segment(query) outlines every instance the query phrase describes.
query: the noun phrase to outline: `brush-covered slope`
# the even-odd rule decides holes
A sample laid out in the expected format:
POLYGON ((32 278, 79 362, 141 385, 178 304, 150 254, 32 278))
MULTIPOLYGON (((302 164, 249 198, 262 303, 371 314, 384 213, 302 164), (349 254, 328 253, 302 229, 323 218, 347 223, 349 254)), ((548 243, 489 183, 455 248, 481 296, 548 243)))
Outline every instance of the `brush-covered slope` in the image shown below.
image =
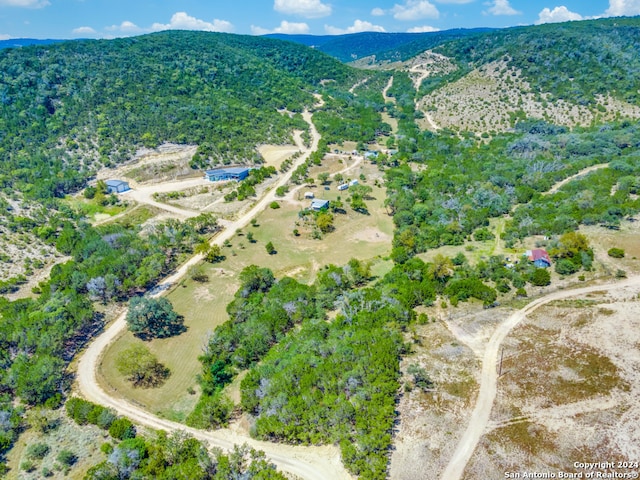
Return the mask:
POLYGON ((622 117, 640 118, 640 18, 617 18, 516 28, 490 32, 473 38, 456 39, 433 50, 450 58, 459 65, 456 71, 443 76, 430 76, 423 81, 421 93, 427 95, 420 104, 440 126, 455 127, 477 131, 503 130, 511 127, 520 119, 527 117, 544 119, 553 123, 570 126, 590 124, 622 117))
POLYGON ((305 128, 301 120, 278 113, 279 108, 297 112, 314 103, 312 92, 326 79, 353 84, 358 73, 324 54, 300 45, 269 39, 234 35, 176 31, 131 38, 105 41, 78 41, 45 46, 0 51, 0 150, 3 160, 0 164, 0 184, 3 188, 33 193, 37 197, 59 195, 79 187, 94 168, 126 160, 140 146, 153 147, 164 142, 205 145, 215 160, 249 160, 256 156, 255 144, 287 141, 293 128, 305 128))

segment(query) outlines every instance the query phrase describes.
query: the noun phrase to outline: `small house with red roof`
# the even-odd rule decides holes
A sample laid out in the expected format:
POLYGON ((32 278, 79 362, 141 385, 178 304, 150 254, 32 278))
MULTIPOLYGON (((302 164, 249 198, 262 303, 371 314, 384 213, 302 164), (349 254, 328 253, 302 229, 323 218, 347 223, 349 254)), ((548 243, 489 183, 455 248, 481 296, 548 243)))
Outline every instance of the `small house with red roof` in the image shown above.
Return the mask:
POLYGON ((533 262, 536 267, 541 268, 549 268, 551 265, 551 260, 549 255, 547 251, 543 249, 535 249, 531 250, 526 250, 526 256, 528 257, 529 261, 533 262))

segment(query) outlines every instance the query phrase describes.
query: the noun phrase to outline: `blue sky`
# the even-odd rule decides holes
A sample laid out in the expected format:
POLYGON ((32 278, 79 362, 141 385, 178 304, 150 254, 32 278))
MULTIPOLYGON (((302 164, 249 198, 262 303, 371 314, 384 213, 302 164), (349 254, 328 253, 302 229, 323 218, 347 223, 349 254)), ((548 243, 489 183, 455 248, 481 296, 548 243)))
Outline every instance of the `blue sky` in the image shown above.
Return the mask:
POLYGON ((0 39, 19 38, 109 38, 135 35, 169 29, 207 30, 259 35, 272 32, 320 34, 337 34, 364 31, 380 31, 395 32, 444 30, 452 28, 489 27, 500 27, 608 16, 640 15, 640 0, 349 0, 87 0, 0 0, 0 39))

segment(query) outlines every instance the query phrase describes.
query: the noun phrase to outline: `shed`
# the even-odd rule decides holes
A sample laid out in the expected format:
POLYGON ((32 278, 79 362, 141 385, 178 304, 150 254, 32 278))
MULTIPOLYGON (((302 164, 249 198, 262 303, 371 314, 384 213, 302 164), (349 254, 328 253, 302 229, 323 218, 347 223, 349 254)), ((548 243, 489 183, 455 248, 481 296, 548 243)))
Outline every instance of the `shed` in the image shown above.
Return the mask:
POLYGON ((329 205, 329 200, 315 199, 311 202, 311 209, 315 211, 320 211, 328 209, 329 205))
POLYGON ((543 249, 535 249, 531 250, 527 250, 526 255, 528 257, 529 261, 533 262, 536 267, 541 268, 547 268, 551 266, 551 260, 549 255, 547 251, 543 249))
POLYGON ((113 179, 111 180, 107 180, 105 183, 110 194, 121 193, 128 191, 130 188, 129 183, 122 180, 113 179))
POLYGON ((305 191, 304 198, 307 199, 311 199, 315 198, 315 196, 313 192, 307 191, 306 193, 305 191))
POLYGON ((346 184, 342 184, 337 187, 338 190, 340 191, 347 190, 349 186, 349 185, 345 183, 346 184))
POLYGON ((205 171, 205 179, 213 182, 216 181, 222 181, 231 180, 240 181, 248 177, 250 169, 249 167, 224 167, 205 171))
POLYGON ((348 187, 358 185, 359 183, 357 179, 353 179, 355 180, 351 180, 348 185, 350 186, 348 187))

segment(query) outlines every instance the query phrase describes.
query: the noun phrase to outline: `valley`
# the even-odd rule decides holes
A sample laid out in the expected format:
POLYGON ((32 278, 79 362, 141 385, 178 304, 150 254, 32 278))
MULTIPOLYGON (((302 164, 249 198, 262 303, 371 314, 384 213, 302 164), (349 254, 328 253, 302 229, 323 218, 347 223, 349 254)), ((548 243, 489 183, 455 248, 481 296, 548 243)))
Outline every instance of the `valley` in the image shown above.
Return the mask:
POLYGON ((254 468, 274 478, 415 479, 429 472, 443 480, 503 478, 505 471, 574 471, 575 450, 590 458, 630 458, 638 452, 637 432, 638 346, 640 167, 640 106, 630 64, 611 53, 605 66, 588 75, 569 58, 559 71, 540 73, 527 44, 551 35, 562 46, 547 46, 547 63, 561 62, 554 53, 564 45, 593 60, 595 45, 625 57, 640 19, 602 19, 571 24, 415 37, 374 36, 381 49, 370 53, 358 43, 323 43, 339 57, 344 47, 367 55, 352 67, 297 43, 241 35, 167 32, 105 42, 80 41, 0 51, 1 87, 12 100, 0 109, 6 130, 0 141, 6 160, 0 169, 0 242, 5 242, 0 299, 2 473, 11 478, 147 478, 216 478, 212 472, 239 455, 239 470, 254 468), (102 90, 103 77, 125 67, 127 55, 139 56, 150 83, 144 89, 125 77, 101 98, 93 92, 64 96, 81 79, 102 90), (41 62, 42 84, 56 109, 44 112, 33 100, 21 64, 41 62), (206 180, 206 169, 242 169, 240 180, 206 180), (190 437, 202 443, 172 465, 169 448, 186 448, 190 437), (128 181, 129 191, 111 193, 105 180, 128 181), (20 111, 39 119, 19 133, 20 111), (125 477, 119 458, 137 458, 125 477), (561 80, 570 73, 575 88, 569 96, 561 80), (143 333, 133 327, 139 322, 160 322, 143 333), (142 321, 136 301, 151 305, 142 321), (615 89, 605 68, 614 69, 619 80, 615 89), (130 359, 136 373, 125 373, 123 359, 130 359), (599 34, 579 43, 590 26, 599 34), (117 110, 125 97, 131 116, 117 110), (73 398, 87 402, 73 411, 73 398), (160 304, 169 310, 153 319, 160 304), (85 442, 74 450, 73 435, 85 442), (40 166, 52 174, 43 182, 40 166), (173 477, 174 467, 190 473, 173 477), (26 151, 34 161, 25 168, 26 151), (176 325, 161 326, 171 316, 176 325))

